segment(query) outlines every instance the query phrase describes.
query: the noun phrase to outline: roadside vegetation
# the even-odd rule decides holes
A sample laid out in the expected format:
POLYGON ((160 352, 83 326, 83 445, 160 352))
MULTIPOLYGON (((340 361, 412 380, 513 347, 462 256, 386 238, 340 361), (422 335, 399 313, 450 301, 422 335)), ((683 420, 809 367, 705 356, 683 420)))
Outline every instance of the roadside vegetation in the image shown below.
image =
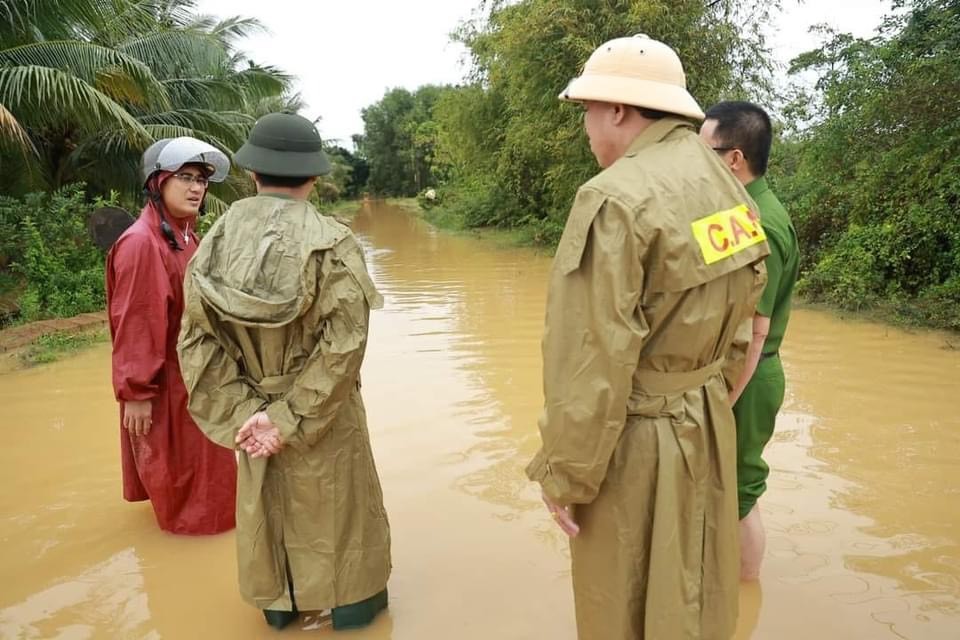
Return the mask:
MULTIPOLYGON (((496 0, 482 2, 477 19, 461 24, 452 37, 466 46, 472 66, 461 85, 390 89, 362 112, 364 132, 353 137, 353 148, 327 146, 335 170, 318 182, 313 201, 324 211, 347 218, 355 213, 363 197, 400 198, 401 206, 419 209, 432 224, 455 230, 497 230, 496 238, 552 249, 558 240, 576 187, 597 171, 582 131, 580 109, 556 98, 596 46, 608 39, 641 31, 673 45, 686 63, 689 89, 703 106, 724 99, 749 99, 767 107, 777 117, 778 133, 769 178, 794 219, 803 249, 800 294, 809 302, 911 324, 960 330, 960 23, 960 0, 894 0, 891 13, 873 38, 861 39, 819 26, 820 46, 791 61, 789 86, 773 86, 772 60, 764 33, 779 3, 742 0, 680 1, 496 0)), ((193 0, 0 0, 0 287, 0 325, 103 309, 104 253, 93 246, 86 229, 90 212, 107 204, 138 212, 141 202, 138 166, 141 153, 154 139, 184 135, 199 137, 230 153, 240 146, 259 114, 302 108, 293 77, 241 54, 239 42, 265 26, 245 17, 215 19, 197 14, 193 0)), ((231 201, 254 192, 248 177, 236 168, 224 184, 212 186, 203 230, 231 201)))
POLYGON ((808 301, 901 323, 960 330, 960 55, 960 3, 956 0, 896 0, 875 38, 858 39, 823 25, 817 29, 821 45, 791 61, 789 86, 772 90, 769 52, 761 31, 777 4, 738 1, 665 3, 630 1, 597 4, 583 0, 526 0, 488 3, 483 19, 463 25, 454 36, 468 47, 474 65, 464 85, 391 90, 363 112, 366 128, 358 149, 371 168, 368 190, 387 196, 418 196, 426 220, 454 230, 488 228, 513 231, 517 241, 552 248, 558 241, 575 188, 598 170, 582 134, 579 108, 557 101, 557 95, 597 45, 611 38, 642 31, 675 47, 687 66, 689 90, 705 106, 722 99, 747 99, 765 106, 778 118, 778 135, 768 178, 795 220, 803 251, 800 294, 808 301))

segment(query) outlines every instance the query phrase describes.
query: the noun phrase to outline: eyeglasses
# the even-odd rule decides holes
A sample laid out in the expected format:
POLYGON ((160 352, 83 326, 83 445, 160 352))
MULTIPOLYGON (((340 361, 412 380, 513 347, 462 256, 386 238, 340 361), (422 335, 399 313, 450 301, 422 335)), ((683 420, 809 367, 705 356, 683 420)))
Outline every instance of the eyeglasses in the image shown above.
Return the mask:
POLYGON ((207 177, 200 175, 196 175, 189 173, 176 173, 172 176, 186 185, 191 185, 195 183, 205 188, 209 185, 209 181, 207 177))
POLYGON ((735 147, 712 147, 713 150, 717 152, 724 152, 734 150, 738 149, 735 147))

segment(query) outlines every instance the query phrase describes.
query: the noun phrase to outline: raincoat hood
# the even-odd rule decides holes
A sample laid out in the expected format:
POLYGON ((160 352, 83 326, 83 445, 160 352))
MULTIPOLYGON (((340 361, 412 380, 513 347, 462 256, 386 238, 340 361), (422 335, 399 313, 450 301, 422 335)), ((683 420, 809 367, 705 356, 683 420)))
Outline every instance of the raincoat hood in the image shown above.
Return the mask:
POLYGON ((247 326, 278 327, 288 324, 300 316, 312 304, 317 291, 318 261, 315 254, 331 248, 352 236, 346 227, 331 219, 323 216, 308 202, 263 195, 237 201, 208 234, 194 258, 195 265, 189 276, 208 309, 217 314, 220 320, 247 326), (221 224, 227 217, 234 218, 231 224, 221 224), (298 238, 300 242, 290 243, 288 238, 298 238))

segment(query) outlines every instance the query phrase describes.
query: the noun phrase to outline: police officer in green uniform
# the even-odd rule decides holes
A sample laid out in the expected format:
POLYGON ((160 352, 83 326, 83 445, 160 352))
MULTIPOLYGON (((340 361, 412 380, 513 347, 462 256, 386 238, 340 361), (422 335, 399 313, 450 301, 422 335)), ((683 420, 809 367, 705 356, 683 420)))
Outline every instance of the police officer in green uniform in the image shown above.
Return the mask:
POLYGON ((753 311, 766 279, 762 261, 769 251, 748 193, 698 136, 694 126, 704 114, 688 91, 680 59, 667 45, 642 35, 608 41, 597 49, 560 98, 583 104, 585 129, 601 172, 578 189, 550 273, 543 343, 545 407, 539 423, 543 445, 526 471, 541 486, 544 503, 559 526, 569 535, 578 632, 581 640, 728 640, 734 632, 737 611, 739 566, 736 491, 736 432, 728 395, 742 368, 753 311))
POLYGON ((779 351, 789 319, 793 289, 798 276, 799 256, 797 234, 787 213, 765 179, 772 138, 771 122, 767 113, 757 105, 747 102, 721 102, 709 108, 700 135, 719 155, 746 189, 757 205, 770 250, 765 263, 768 275, 768 281, 757 307, 753 322, 752 338, 742 376, 731 393, 737 425, 738 476, 741 558, 741 579, 757 580, 765 546, 765 534, 756 500, 765 492, 769 468, 761 456, 774 431, 776 416, 784 399, 785 381, 779 351))
POLYGON ((225 447, 239 449, 236 523, 240 588, 244 599, 263 610, 268 624, 279 629, 295 621, 298 611, 331 611, 335 630, 367 625, 387 604, 386 584, 391 570, 389 528, 370 444, 358 377, 366 346, 369 311, 383 302, 368 274, 359 243, 347 227, 318 212, 308 201, 316 177, 331 170, 313 123, 294 114, 275 113, 260 118, 234 160, 253 173, 259 195, 234 202, 206 234, 188 268, 184 286, 186 306, 178 348, 192 416, 208 438, 225 447))

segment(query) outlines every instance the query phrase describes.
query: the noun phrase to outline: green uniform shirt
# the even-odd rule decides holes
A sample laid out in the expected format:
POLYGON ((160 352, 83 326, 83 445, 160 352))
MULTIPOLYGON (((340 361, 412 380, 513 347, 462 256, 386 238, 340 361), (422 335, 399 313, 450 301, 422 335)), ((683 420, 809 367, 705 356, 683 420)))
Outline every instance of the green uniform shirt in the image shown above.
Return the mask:
POLYGON ((763 353, 772 353, 778 351, 785 333, 790 313, 792 293, 798 276, 799 266, 799 249, 796 231, 785 209, 775 194, 771 191, 765 178, 761 176, 745 186, 758 207, 762 226, 767 237, 770 253, 765 262, 768 280, 760 300, 757 305, 757 313, 770 319, 770 329, 763 348, 763 353))

